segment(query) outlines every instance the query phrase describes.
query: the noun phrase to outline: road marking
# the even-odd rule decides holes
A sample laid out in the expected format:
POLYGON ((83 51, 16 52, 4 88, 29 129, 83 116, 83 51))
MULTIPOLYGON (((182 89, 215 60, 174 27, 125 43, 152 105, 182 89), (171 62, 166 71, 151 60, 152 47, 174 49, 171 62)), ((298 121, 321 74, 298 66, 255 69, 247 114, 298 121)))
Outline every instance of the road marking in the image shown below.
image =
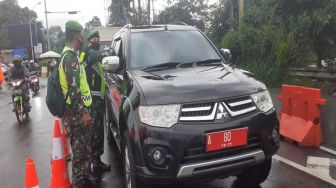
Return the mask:
POLYGON ((306 173, 316 177, 331 184, 336 186, 336 180, 332 179, 329 175, 325 176, 323 172, 322 174, 315 170, 310 168, 305 167, 287 159, 282 157, 278 155, 274 155, 273 158, 286 164, 302 171, 306 173))
POLYGON ((332 149, 322 146, 318 147, 322 150, 327 152, 336 156, 336 151, 332 149))

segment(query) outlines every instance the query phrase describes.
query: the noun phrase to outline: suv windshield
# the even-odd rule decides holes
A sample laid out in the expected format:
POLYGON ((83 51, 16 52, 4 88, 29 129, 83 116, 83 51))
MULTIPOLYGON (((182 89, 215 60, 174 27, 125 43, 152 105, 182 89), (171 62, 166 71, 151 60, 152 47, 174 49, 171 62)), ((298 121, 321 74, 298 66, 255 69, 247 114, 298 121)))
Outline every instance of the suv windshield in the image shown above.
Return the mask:
POLYGON ((159 32, 146 32, 132 33, 131 40, 131 67, 136 69, 141 68, 149 67, 162 64, 171 63, 189 63, 194 62, 205 61, 211 59, 220 59, 219 55, 218 55, 214 49, 207 40, 200 32, 196 31, 161 31, 159 32))

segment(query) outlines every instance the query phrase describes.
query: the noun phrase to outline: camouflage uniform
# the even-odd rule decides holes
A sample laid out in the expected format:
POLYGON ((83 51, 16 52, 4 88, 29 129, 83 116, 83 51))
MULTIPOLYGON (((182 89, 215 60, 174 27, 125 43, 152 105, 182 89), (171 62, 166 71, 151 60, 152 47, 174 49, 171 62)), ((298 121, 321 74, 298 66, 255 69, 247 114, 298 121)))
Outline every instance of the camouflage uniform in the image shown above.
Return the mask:
POLYGON ((70 136, 70 142, 73 155, 72 158, 72 181, 73 187, 81 187, 88 179, 90 175, 90 167, 89 167, 91 159, 91 125, 85 126, 82 117, 83 117, 84 109, 85 108, 81 97, 80 84, 80 67, 78 58, 76 54, 71 52, 65 52, 66 54, 63 60, 63 64, 65 72, 68 85, 68 94, 71 101, 71 105, 67 105, 65 114, 62 120, 67 132, 68 136, 70 136))
POLYGON ((92 137, 92 156, 93 160, 99 158, 104 152, 104 127, 103 125, 105 101, 98 97, 93 97, 92 109, 91 113, 92 123, 92 130, 93 128, 92 137))
POLYGON ((103 72, 101 68, 101 62, 102 56, 99 51, 93 49, 89 47, 86 50, 84 59, 85 61, 85 68, 87 76, 88 82, 92 95, 93 100, 92 105, 91 115, 93 127, 92 138, 92 159, 95 166, 95 162, 101 162, 100 157, 104 151, 104 128, 103 124, 105 105, 104 95, 105 93, 105 77, 103 72))

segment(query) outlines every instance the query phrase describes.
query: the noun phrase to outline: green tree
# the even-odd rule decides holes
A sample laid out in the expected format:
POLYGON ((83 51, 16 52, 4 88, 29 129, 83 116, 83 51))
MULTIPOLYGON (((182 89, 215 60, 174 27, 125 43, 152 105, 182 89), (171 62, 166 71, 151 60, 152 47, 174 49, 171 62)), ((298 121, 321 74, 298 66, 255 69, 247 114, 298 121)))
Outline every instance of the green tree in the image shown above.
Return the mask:
POLYGON ((94 27, 102 27, 102 25, 99 17, 98 16, 94 16, 92 19, 85 24, 85 27, 83 31, 84 38, 91 32, 94 27))
MULTIPOLYGON (((42 23, 37 21, 37 13, 31 10, 26 7, 22 8, 15 4, 14 3, 13 1, 9 0, 5 0, 0 2, 0 28, 5 28, 3 27, 7 24, 26 24, 30 22, 34 23, 34 21, 37 25, 38 37, 38 41, 45 41, 45 38, 43 34, 43 28, 42 23)), ((7 39, 7 34, 5 29, 0 29, 0 48, 9 48, 9 42, 7 39)))
POLYGON ((117 26, 121 27, 127 24, 129 16, 131 15, 129 14, 130 8, 130 2, 132 1, 126 0, 112 0, 111 3, 110 7, 109 5, 109 10, 111 11, 111 15, 109 19, 109 24, 111 24, 113 26, 117 26))
POLYGON ((65 45, 65 34, 60 26, 53 26, 49 28, 49 33, 51 44, 51 50, 57 52, 57 53, 61 53, 65 45))
POLYGON ((95 27, 102 27, 102 25, 99 17, 98 16, 94 16, 90 21, 85 24, 85 28, 91 29, 95 27))
POLYGON ((205 30, 205 24, 209 18, 209 7, 206 0, 172 0, 174 1, 170 1, 170 5, 165 9, 159 13, 159 14, 153 22, 159 24, 179 22, 183 22, 187 24, 195 26, 201 30, 205 30))
POLYGON ((304 66, 316 63, 320 65, 321 59, 331 59, 335 58, 336 46, 336 13, 336 1, 332 0, 323 0, 319 1, 309 0, 253 0, 249 1, 245 1, 245 13, 242 24, 232 32, 225 32, 221 47, 230 48, 233 55, 234 64, 238 64, 255 73, 264 81, 270 85, 275 85, 280 83, 286 79, 286 69, 291 66, 304 66))

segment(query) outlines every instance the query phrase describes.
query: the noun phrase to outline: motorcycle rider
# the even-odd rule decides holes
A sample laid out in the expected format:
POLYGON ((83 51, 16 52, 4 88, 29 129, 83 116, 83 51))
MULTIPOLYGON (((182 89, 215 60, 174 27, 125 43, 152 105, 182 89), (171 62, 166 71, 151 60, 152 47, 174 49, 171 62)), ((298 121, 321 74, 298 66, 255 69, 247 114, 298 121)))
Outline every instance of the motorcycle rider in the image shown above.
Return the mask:
POLYGON ((26 67, 22 65, 22 60, 20 56, 16 55, 14 56, 13 57, 13 61, 14 67, 12 67, 8 74, 9 84, 12 80, 19 79, 24 80, 23 82, 22 89, 22 93, 24 102, 26 103, 27 111, 30 111, 31 107, 29 100, 30 100, 28 85, 29 81, 29 72, 26 67))

